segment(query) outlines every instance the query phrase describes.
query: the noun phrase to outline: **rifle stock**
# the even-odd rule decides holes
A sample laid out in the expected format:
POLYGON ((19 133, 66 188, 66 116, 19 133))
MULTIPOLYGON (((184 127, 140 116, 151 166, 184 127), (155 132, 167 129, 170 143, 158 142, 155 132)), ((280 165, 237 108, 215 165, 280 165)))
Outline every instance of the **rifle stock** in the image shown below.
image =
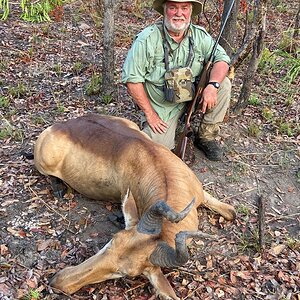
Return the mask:
MULTIPOLYGON (((201 76, 196 88, 195 94, 192 101, 189 102, 187 108, 185 116, 185 125, 183 130, 180 134, 177 145, 174 152, 177 156, 183 160, 184 160, 186 149, 188 138, 189 138, 193 135, 193 131, 191 125, 191 118, 194 111, 200 111, 201 99, 203 91, 207 84, 209 76, 209 74, 212 62, 210 60, 205 66, 202 71, 201 76)), ((203 117, 203 114, 200 116, 203 117)))

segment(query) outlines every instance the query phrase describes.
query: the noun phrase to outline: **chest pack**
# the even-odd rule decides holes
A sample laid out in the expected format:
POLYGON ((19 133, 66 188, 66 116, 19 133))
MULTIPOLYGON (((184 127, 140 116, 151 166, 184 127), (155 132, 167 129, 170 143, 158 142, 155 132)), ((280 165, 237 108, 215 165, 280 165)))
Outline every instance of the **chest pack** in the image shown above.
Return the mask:
POLYGON ((172 53, 171 47, 166 37, 163 23, 156 24, 161 32, 162 40, 163 40, 164 58, 165 67, 166 71, 164 77, 165 80, 163 88, 165 100, 172 103, 178 103, 190 101, 192 100, 194 93, 194 85, 192 81, 193 76, 191 68, 194 58, 194 42, 191 33, 190 28, 187 33, 189 41, 189 52, 185 66, 176 67, 171 69, 170 68, 169 58, 172 53))

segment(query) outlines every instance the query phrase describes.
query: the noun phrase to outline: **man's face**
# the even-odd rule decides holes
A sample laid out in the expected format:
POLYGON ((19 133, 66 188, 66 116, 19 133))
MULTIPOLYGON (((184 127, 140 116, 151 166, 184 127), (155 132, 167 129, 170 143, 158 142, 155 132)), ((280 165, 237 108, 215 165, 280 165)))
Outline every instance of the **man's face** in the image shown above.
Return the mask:
POLYGON ((165 5, 164 18, 165 24, 168 30, 169 30, 176 33, 184 31, 188 28, 189 25, 191 20, 192 8, 192 4, 189 2, 182 2, 180 3, 171 1, 167 1, 165 5))

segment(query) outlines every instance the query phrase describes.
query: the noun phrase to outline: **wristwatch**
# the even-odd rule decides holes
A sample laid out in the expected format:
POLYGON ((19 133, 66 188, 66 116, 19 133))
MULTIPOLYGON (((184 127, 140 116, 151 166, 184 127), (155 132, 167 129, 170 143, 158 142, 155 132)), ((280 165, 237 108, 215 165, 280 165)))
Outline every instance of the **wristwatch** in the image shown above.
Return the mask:
POLYGON ((211 81, 212 82, 208 82, 208 86, 209 84, 213 85, 216 89, 219 89, 220 85, 220 83, 219 82, 215 82, 211 81))

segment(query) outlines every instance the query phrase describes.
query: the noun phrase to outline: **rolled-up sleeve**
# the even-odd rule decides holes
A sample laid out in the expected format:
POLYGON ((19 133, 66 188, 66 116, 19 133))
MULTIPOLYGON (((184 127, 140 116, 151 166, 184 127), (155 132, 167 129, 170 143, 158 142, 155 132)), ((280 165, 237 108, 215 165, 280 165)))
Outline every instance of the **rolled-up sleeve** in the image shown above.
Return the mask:
POLYGON ((129 82, 136 83, 140 83, 138 82, 144 83, 145 81, 145 77, 147 68, 147 64, 146 49, 145 45, 142 41, 136 40, 129 51, 123 66, 122 75, 122 82, 124 83, 129 82))
POLYGON ((215 63, 221 61, 223 61, 229 64, 230 64, 231 59, 230 58, 225 51, 220 45, 218 45, 215 55, 213 59, 214 64, 215 63))

